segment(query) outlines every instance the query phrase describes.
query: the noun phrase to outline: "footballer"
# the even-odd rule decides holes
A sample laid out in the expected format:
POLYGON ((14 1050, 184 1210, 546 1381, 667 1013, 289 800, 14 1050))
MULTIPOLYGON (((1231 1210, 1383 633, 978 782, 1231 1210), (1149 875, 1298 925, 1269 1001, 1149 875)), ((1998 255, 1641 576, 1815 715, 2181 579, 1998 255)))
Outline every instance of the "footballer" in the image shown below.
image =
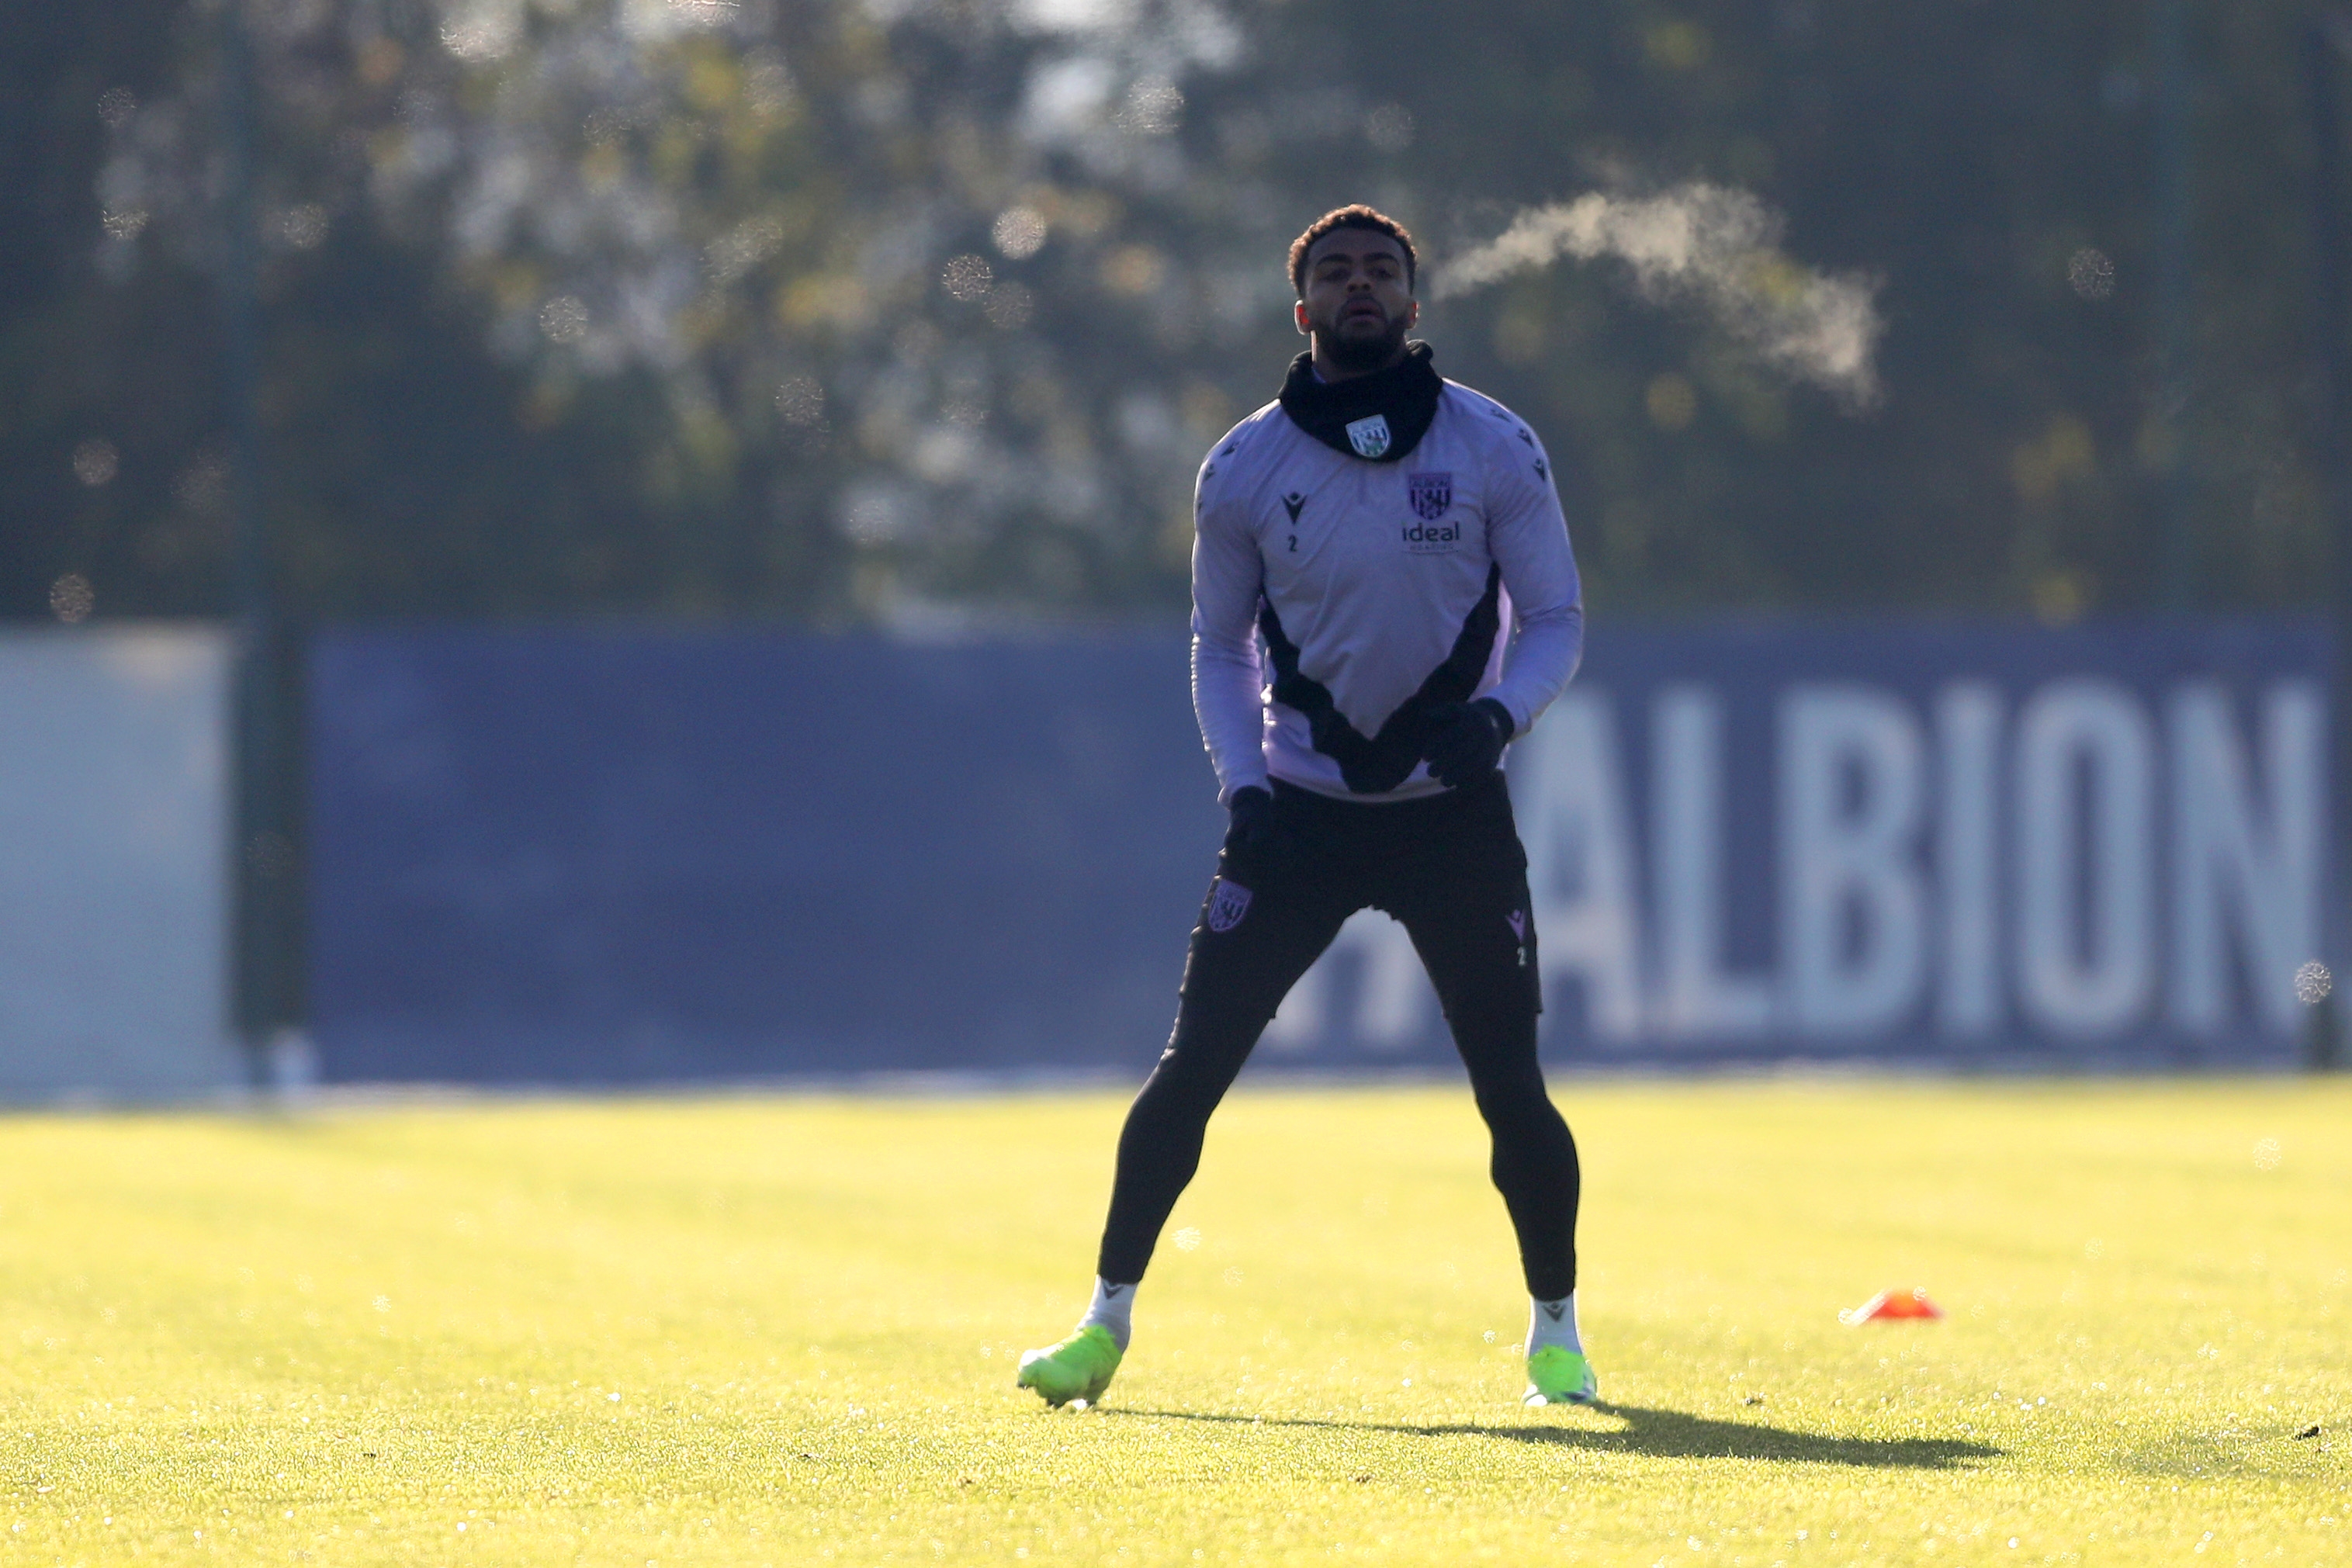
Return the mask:
POLYGON ((1526 862, 1500 764, 1507 744, 1535 723, 1576 672, 1583 639, 1580 580, 1545 449, 1526 423, 1496 401, 1438 375, 1428 345, 1406 338, 1417 320, 1415 246, 1402 225, 1356 204, 1321 216, 1289 248, 1296 324, 1312 345, 1291 364, 1280 395, 1219 440, 1199 471, 1192 575, 1192 695, 1230 825, 1188 954, 1173 1034, 1123 1124, 1092 1303, 1070 1337, 1021 1357, 1017 1381, 1055 1406, 1099 1399, 1129 1345, 1134 1297, 1173 1205, 1196 1171, 1208 1121, 1286 995, 1357 910, 1378 907, 1403 924, 1433 982, 1492 1140, 1491 1174, 1514 1228, 1532 1310, 1526 1343, 1528 1404, 1591 1403, 1598 1388, 1577 1324, 1575 1232, 1581 1179, 1574 1140, 1548 1094, 1536 1051, 1540 985, 1526 862))

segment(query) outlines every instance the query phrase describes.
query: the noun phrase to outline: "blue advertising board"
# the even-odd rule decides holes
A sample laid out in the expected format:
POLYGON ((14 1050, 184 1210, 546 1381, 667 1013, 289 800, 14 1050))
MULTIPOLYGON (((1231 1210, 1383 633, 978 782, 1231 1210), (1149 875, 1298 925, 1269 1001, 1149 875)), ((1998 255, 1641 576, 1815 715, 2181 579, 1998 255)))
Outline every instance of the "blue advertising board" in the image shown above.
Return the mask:
MULTIPOLYGON (((426 629, 329 632, 314 645, 311 690, 312 1016, 329 1081, 613 1083, 950 1069, 1144 1071, 1167 1035, 1185 944, 1223 825, 1190 709, 1179 628, 937 643, 738 630, 426 629)), ((2304 1024, 2293 974, 2329 946, 2328 635, 2314 623, 2185 622, 2066 629, 1904 622, 1600 628, 1571 692, 1512 750, 1511 780, 1529 862, 1545 984, 1547 1061, 1616 1067, 1799 1059, 2077 1068, 2283 1064, 2304 1024)), ((1265 1059, 1297 1067, 1439 1064, 1450 1054, 1434 1004, 1400 927, 1370 912, 1354 920, 1268 1030, 1265 1059)))
MULTIPOLYGON (((1541 943, 1547 1059, 1629 1065, 1793 1058, 2074 1069, 2284 1064, 2306 1025, 2294 972, 2322 956, 2329 936, 2328 635, 2315 623, 2181 622, 2056 630, 1926 624, 1752 624, 1601 631, 1571 690, 1513 750, 1510 771, 1541 943)), ((1342 1049, 1413 1056, 1442 1045, 1434 1004, 1398 927, 1360 915, 1270 1031, 1268 1048, 1312 1060, 1342 1049)))
POLYGON ((1183 944, 1222 830, 1213 781, 1192 724, 1182 637, 1137 632, 944 646, 743 631, 457 630, 329 633, 314 646, 311 687, 312 1015, 322 1074, 330 1081, 619 1082, 810 1072, 1149 1063, 1165 1034, 1183 944))

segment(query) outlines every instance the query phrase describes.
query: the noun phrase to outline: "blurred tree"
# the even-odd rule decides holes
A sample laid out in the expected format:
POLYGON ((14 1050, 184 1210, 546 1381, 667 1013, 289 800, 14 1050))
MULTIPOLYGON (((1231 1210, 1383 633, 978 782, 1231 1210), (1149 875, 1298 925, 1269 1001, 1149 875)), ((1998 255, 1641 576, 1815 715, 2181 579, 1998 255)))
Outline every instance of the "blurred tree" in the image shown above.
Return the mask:
MULTIPOLYGON (((2200 8, 2194 35, 2192 378, 2178 418, 2158 403, 2152 344, 2153 178, 2146 6, 1875 7, 1855 0, 1626 0, 1570 10, 1475 0, 1432 15, 1398 0, 1217 5, 1211 0, 247 0, 264 86, 266 504, 293 607, 307 616, 646 612, 840 620, 1181 608, 1191 472, 1217 433, 1270 395, 1291 352, 1282 248, 1327 205, 1373 199, 1412 224, 1439 267, 1534 203, 1701 178, 1753 190, 1787 214, 1793 255, 1882 279, 1884 401, 1859 414, 1780 377, 1700 317, 1639 302, 1609 262, 1533 270, 1427 309, 1441 367, 1513 402, 1552 443, 1598 608, 1943 606, 2067 616, 2147 602, 2156 587, 2154 477, 2178 451, 2187 463, 2203 604, 2315 603, 2326 550, 2303 418, 2305 314, 2295 7, 2200 8)), ((10 246, 0 350, 12 413, 0 430, 0 611, 42 615, 61 573, 87 576, 101 612, 216 612, 226 606, 225 475, 207 275, 215 192, 211 33, 200 13, 152 1, 77 12, 16 2, 1 49, 10 246)))
POLYGON ((157 275, 133 291, 102 282, 99 263, 144 221, 135 213, 100 214, 92 182, 113 127, 129 123, 142 96, 169 89, 177 62, 170 43, 176 0, 124 5, 107 12, 14 0, 0 7, 0 615, 48 616, 52 585, 69 574, 112 584, 129 566, 127 543, 139 517, 168 504, 173 476, 152 465, 154 453, 193 451, 218 423, 209 375, 213 351, 200 278, 157 275))
POLYGON ((2174 439, 2186 443, 2199 602, 2210 608, 2316 603, 2326 549, 2306 447, 2305 130, 2295 70, 2300 7, 2196 7, 2191 55, 2192 342, 2178 435, 2157 404, 2148 8, 2137 4, 1884 7, 1851 0, 1617 5, 1555 12, 1497 4, 1452 7, 1441 29, 1402 3, 1341 6, 1309 1, 1266 13, 1284 42, 1255 51, 1256 77, 1227 87, 1236 103, 1319 76, 1370 117, 1313 191, 1375 188, 1412 214, 1442 254, 1496 231, 1512 209, 1594 186, 1652 188, 1696 176, 1755 190, 1790 216, 1790 247, 1809 261, 1882 278, 1884 404, 1854 418, 1819 393, 1781 384, 1702 323, 1632 304, 1610 266, 1529 274, 1428 315, 1444 362, 1538 421, 1559 447, 1593 595, 1612 608, 1932 606, 2030 611, 2053 619, 2150 603, 2159 567, 2152 485, 2174 439))

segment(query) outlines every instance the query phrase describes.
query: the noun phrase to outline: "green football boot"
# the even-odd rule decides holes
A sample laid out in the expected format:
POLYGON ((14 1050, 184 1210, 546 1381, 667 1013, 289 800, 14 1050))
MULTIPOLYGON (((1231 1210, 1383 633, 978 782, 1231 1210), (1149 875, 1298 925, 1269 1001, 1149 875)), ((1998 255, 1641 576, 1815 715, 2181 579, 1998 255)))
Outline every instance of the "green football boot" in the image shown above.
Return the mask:
POLYGON ((1589 1405, 1597 1400, 1597 1379, 1589 1361, 1583 1354, 1553 1344, 1539 1348, 1527 1358, 1529 1384, 1523 1396, 1523 1403, 1530 1407, 1566 1404, 1589 1405))
POLYGON ((1097 1324, 1084 1325, 1056 1345, 1025 1352, 1018 1364, 1017 1385, 1036 1392, 1052 1408, 1080 1400, 1090 1406, 1099 1399, 1120 1363, 1122 1354, 1108 1330, 1097 1324))

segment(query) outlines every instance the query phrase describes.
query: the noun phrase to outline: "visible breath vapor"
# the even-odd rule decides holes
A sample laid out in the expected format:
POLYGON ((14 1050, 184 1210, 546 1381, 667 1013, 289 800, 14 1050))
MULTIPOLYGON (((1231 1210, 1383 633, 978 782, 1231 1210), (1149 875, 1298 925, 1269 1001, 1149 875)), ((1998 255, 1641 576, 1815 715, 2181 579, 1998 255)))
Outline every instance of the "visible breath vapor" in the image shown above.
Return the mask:
POLYGON ((1723 330, 1776 369, 1833 392, 1854 406, 1868 406, 1879 397, 1874 358, 1883 324, 1874 304, 1875 280, 1856 275, 1826 275, 1802 266, 1779 249, 1784 221, 1748 192, 1694 182, 1652 196, 1630 197, 1591 193, 1573 201, 1521 211, 1499 238, 1454 259, 1442 269, 1433 292, 1441 298, 1462 294, 1566 255, 1583 261, 1612 256, 1631 267, 1637 289, 1647 299, 1693 302, 1723 330))

